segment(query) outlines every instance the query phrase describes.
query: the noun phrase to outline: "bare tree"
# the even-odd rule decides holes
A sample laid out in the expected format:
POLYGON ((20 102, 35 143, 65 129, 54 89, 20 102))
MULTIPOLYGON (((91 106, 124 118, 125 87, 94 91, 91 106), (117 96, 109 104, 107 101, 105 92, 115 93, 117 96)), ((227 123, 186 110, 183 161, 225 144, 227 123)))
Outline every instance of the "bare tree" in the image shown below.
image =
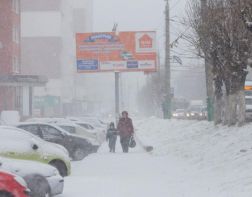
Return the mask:
POLYGON ((165 97, 164 92, 164 84, 162 83, 164 78, 164 73, 159 71, 160 72, 154 73, 148 76, 147 82, 143 88, 141 90, 138 95, 138 107, 139 105, 141 111, 144 112, 145 115, 155 115, 159 117, 160 116, 161 118, 162 110, 162 105, 164 101, 165 97))
POLYGON ((248 0, 243 0, 239 1, 235 0, 205 0, 206 4, 203 12, 199 1, 192 1, 190 9, 189 21, 191 25, 195 30, 197 41, 195 46, 201 49, 206 59, 211 62, 213 78, 214 78, 215 102, 215 123, 218 124, 222 122, 231 125, 238 123, 241 125, 245 123, 245 103, 244 88, 247 72, 248 61, 251 56, 251 46, 252 40, 251 33, 248 32, 243 21, 245 17, 244 12, 242 17, 242 10, 251 3, 247 4, 248 0), (222 105, 223 96, 224 94, 225 105, 222 105), (224 117, 221 115, 223 110, 225 113, 224 117), (225 106, 224 110, 221 108, 225 106))

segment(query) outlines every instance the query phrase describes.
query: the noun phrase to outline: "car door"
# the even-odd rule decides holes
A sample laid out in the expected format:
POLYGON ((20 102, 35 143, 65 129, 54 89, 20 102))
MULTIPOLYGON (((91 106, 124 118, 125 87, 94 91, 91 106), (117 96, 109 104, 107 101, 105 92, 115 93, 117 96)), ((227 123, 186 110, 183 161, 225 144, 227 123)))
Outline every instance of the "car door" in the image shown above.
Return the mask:
POLYGON ((65 146, 65 138, 64 140, 65 136, 62 133, 62 132, 55 128, 49 125, 40 125, 40 129, 42 133, 43 139, 50 142, 59 144, 65 146))
POLYGON ((13 129, 0 129, 0 155, 5 156, 11 158, 21 159, 32 160, 40 160, 41 154, 41 148, 39 144, 35 144, 35 142, 32 138, 32 135, 29 134, 24 132, 13 129))

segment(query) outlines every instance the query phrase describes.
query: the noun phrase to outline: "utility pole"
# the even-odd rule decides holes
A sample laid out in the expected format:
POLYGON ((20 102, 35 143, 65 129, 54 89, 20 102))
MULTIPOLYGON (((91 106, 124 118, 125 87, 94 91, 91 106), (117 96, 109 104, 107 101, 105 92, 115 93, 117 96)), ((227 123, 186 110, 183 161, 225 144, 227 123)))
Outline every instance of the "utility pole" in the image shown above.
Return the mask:
MULTIPOLYGON (((120 111, 120 72, 115 72, 115 114, 116 126, 118 122, 119 121, 120 111)), ((118 25, 116 22, 113 27, 112 32, 114 32, 116 35, 118 25)))
POLYGON ((120 74, 119 72, 115 72, 115 114, 116 124, 117 124, 119 120, 120 108, 120 86, 119 88, 120 80, 120 74))
MULTIPOLYGON (((212 67, 211 62, 206 53, 205 58, 205 68, 206 80, 207 98, 207 105, 208 117, 208 121, 213 121, 214 117, 214 101, 213 94, 214 96, 213 83, 213 78, 212 67)), ((203 23, 203 24, 207 24, 207 12, 206 14, 207 8, 207 0, 201 0, 201 12, 203 23)), ((208 41, 205 41, 206 45, 207 45, 208 41)), ((205 48, 208 48, 208 46, 205 46, 205 48)), ((206 37, 205 39, 207 39, 206 37)))
POLYGON ((165 31, 166 38, 165 45, 165 60, 164 77, 165 97, 163 105, 163 113, 164 119, 171 119, 171 81, 170 54, 170 15, 169 0, 164 0, 166 1, 165 16, 165 26, 166 24, 165 31))

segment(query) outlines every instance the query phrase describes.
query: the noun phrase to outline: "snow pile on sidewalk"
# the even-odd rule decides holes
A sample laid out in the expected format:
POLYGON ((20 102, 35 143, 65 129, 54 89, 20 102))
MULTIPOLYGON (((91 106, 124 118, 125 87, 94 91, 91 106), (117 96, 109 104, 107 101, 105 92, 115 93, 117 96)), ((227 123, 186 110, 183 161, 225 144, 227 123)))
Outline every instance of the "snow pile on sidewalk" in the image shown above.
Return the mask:
POLYGON ((187 164, 189 169, 191 168, 198 177, 201 177, 209 183, 209 188, 216 190, 216 196, 229 197, 249 197, 252 193, 252 123, 243 127, 232 127, 232 128, 221 126, 216 127, 212 123, 195 121, 164 120, 153 118, 137 121, 136 126, 138 129, 137 134, 146 144, 150 144, 154 146, 153 156, 166 156, 178 159, 187 164))

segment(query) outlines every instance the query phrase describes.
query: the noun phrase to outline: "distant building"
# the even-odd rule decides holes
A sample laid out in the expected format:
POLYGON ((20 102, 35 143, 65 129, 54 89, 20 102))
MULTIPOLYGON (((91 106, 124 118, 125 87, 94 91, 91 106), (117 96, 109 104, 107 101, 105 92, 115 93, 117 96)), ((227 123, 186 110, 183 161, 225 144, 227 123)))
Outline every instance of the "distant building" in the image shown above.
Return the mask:
POLYGON ((42 79, 42 77, 36 76, 32 76, 22 75, 20 63, 20 56, 21 52, 20 47, 20 0, 1 0, 0 13, 0 78, 0 112, 4 110, 14 110, 19 111, 22 115, 27 116, 31 115, 32 86, 42 85, 46 83, 46 79, 42 79))
MULTIPOLYGON (((0 8, 0 27, 1 25, 0 32, 0 74, 3 75, 17 74, 20 73, 20 38, 19 34, 20 28, 20 16, 19 1, 2 0, 0 8)), ((12 87, 1 84, 0 89, 0 111, 5 110, 13 110, 21 108, 21 98, 20 88, 12 86, 12 87)))
POLYGON ((81 100, 77 97, 77 93, 85 90, 78 90, 78 86, 83 89, 82 85, 76 85, 84 81, 76 76, 75 39, 75 33, 78 32, 92 31, 92 0, 35 0, 21 0, 21 10, 22 14, 21 21, 22 29, 21 46, 22 50, 21 57, 21 66, 24 73, 29 74, 41 74, 45 75, 49 78, 49 82, 45 88, 36 88, 34 92, 36 98, 35 107, 37 107, 36 112, 40 115, 48 116, 64 114, 70 114, 67 112, 75 111, 81 107, 75 105, 76 100, 81 100))

